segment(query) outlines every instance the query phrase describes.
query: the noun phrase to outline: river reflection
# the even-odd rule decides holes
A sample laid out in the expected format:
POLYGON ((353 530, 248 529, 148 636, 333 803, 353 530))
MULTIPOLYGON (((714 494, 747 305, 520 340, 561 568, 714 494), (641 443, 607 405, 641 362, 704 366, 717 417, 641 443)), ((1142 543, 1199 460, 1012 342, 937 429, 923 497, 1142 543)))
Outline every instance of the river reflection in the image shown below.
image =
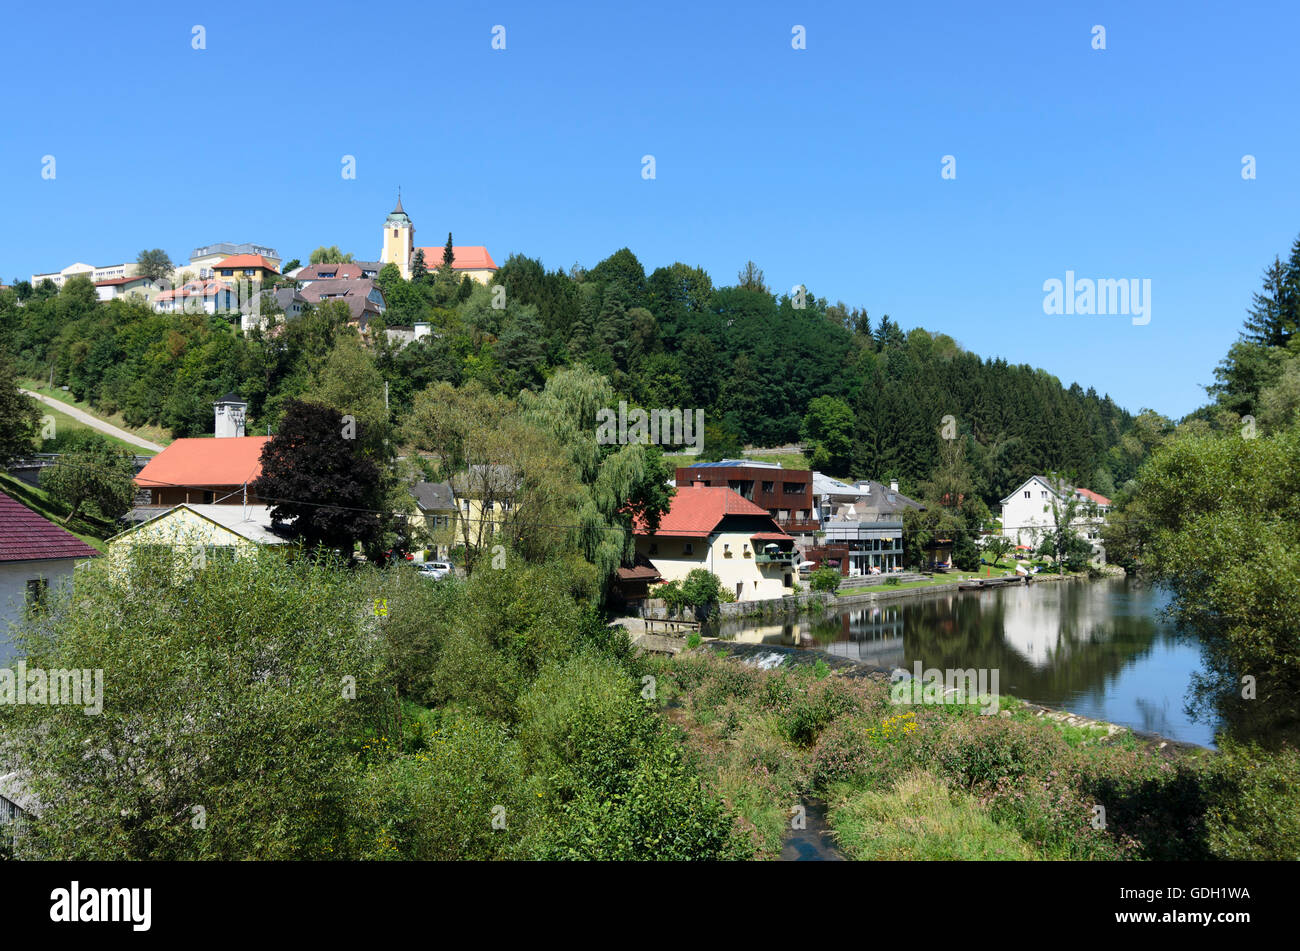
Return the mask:
POLYGON ((788 623, 757 624, 744 619, 723 624, 719 635, 743 642, 814 648, 873 666, 911 669, 918 660, 924 668, 983 668, 999 671, 1001 693, 1188 742, 1212 747, 1214 724, 1191 720, 1184 707, 1193 672, 1200 670, 1200 645, 1180 635, 1160 613, 1168 601, 1168 593, 1116 578, 1100 582, 1072 581, 1019 585, 982 592, 949 592, 902 601, 863 605, 788 623))

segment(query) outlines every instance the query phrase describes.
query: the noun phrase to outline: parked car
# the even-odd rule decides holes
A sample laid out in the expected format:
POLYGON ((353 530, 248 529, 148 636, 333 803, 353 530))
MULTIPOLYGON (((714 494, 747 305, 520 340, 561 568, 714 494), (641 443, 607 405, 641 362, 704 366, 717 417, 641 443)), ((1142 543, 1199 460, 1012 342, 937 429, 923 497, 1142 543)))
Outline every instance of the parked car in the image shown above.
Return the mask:
POLYGON ((419 565, 417 569, 419 575, 434 580, 441 580, 454 572, 450 563, 440 562, 426 562, 419 565))

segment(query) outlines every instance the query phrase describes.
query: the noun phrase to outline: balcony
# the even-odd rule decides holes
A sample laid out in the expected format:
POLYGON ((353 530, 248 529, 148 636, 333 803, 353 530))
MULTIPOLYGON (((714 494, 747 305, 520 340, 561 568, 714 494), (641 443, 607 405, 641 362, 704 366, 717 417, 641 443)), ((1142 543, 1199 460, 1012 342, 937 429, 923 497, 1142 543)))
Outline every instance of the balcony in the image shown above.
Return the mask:
POLYGON ((754 559, 757 565, 769 565, 792 566, 798 562, 798 553, 793 551, 776 551, 774 552, 757 552, 754 559))

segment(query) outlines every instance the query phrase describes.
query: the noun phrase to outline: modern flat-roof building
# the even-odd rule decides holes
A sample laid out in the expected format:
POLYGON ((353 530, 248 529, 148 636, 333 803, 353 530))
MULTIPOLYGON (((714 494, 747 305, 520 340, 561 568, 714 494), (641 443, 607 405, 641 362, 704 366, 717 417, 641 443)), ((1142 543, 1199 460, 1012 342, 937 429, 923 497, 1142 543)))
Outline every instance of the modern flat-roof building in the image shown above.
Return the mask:
POLYGON ((96 284, 121 278, 136 276, 140 272, 137 262, 129 262, 95 267, 78 261, 59 271, 31 275, 31 282, 34 287, 48 279, 60 288, 71 277, 82 276, 86 277, 96 284))
POLYGON ((695 484, 729 488, 765 510, 787 532, 793 535, 815 531, 820 527, 816 519, 812 486, 812 471, 785 469, 778 464, 740 459, 714 461, 676 468, 676 484, 679 488, 695 484))
POLYGON ((240 255, 254 255, 262 257, 272 269, 278 271, 282 260, 275 249, 250 243, 237 244, 229 242, 220 242, 215 244, 194 249, 190 257, 189 266, 199 278, 210 278, 216 276, 215 269, 218 264, 228 258, 240 255))

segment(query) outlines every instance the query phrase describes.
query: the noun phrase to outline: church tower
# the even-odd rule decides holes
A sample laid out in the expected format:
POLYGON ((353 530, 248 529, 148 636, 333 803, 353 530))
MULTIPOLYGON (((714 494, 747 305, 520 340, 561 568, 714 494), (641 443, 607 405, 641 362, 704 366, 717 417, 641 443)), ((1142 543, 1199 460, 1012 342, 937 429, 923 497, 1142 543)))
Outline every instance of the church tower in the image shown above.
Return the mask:
POLYGON ((388 263, 397 264, 404 279, 409 280, 411 275, 411 263, 414 247, 414 225, 403 209, 399 190, 398 200, 395 209, 388 215, 384 225, 383 241, 380 259, 381 266, 388 263))

